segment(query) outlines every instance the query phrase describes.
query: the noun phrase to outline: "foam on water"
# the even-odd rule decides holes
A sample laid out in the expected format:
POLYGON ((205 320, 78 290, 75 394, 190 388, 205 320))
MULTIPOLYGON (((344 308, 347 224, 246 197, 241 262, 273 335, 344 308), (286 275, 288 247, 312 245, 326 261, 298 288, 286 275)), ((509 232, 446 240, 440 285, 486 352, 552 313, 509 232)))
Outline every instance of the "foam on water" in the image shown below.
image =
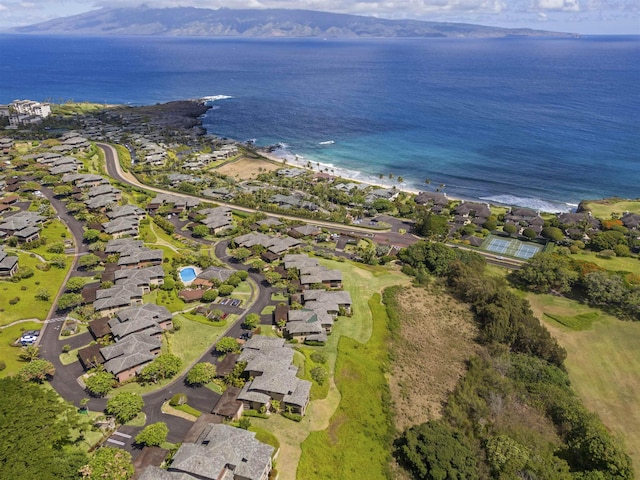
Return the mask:
POLYGON ((522 197, 511 195, 498 195, 494 196, 479 197, 480 199, 490 203, 511 206, 517 206, 529 208, 542 212, 557 213, 561 213, 574 211, 577 205, 560 202, 554 202, 543 200, 538 198, 522 197))

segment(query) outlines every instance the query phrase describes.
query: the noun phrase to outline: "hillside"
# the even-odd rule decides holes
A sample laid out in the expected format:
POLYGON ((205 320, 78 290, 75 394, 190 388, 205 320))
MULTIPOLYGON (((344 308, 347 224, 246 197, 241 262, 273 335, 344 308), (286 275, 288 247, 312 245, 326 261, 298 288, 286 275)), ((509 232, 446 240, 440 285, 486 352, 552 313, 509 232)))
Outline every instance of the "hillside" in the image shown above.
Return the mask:
POLYGON ((411 20, 389 20, 370 17, 303 10, 284 9, 244 10, 222 9, 215 10, 186 7, 164 8, 151 8, 143 6, 134 8, 105 8, 78 15, 56 19, 42 23, 14 28, 13 32, 33 34, 115 35, 213 36, 224 37, 335 37, 425 38, 432 37, 485 38, 519 36, 573 36, 570 34, 527 29, 509 29, 467 24, 431 22, 411 20))

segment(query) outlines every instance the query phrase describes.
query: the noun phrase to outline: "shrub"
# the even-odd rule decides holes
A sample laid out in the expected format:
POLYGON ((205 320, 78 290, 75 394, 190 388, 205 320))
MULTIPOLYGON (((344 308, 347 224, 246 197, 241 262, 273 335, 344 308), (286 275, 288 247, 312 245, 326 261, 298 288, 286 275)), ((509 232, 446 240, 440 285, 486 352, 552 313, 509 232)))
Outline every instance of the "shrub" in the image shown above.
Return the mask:
POLYGON ((62 353, 68 353, 71 349, 71 345, 69 344, 64 344, 62 348, 62 353))
POLYGON ((203 293, 202 300, 205 302, 212 302, 216 299, 218 295, 218 291, 215 289, 209 289, 203 293))
POLYGON ((9 304, 13 305, 17 304, 20 300, 20 297, 15 297, 9 300, 9 304))
POLYGON ((315 352, 311 353, 310 358, 313 362, 317 363, 322 364, 326 363, 328 359, 326 354, 322 352, 315 352))
POLYGON ((169 405, 174 407, 177 406, 185 404, 187 401, 187 395, 183 393, 176 393, 170 400, 169 405))
POLYGON ((317 382, 319 385, 323 385, 328 375, 326 370, 322 367, 318 366, 313 368, 310 373, 313 380, 317 382))
POLYGON ((221 285, 217 293, 221 296, 229 296, 234 291, 234 287, 232 285, 224 284, 226 285, 221 285))
POLYGON ((0 371, 2 371, 6 369, 6 362, 4 360, 0 360, 0 371))
POLYGON ((296 422, 300 422, 302 419, 302 415, 294 413, 284 411, 280 414, 286 418, 292 420, 296 422))
POLYGON ((250 417, 262 418, 265 419, 269 417, 268 414, 264 413, 265 412, 260 412, 257 410, 252 409, 248 409, 243 411, 243 416, 250 417))

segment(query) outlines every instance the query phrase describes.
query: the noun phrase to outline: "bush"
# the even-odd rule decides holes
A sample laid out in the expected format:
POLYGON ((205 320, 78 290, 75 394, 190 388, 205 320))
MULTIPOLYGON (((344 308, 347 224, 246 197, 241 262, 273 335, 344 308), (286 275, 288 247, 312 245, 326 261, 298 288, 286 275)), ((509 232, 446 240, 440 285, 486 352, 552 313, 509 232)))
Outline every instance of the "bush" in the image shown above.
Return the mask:
POLYGON ((20 300, 20 297, 15 297, 9 300, 9 304, 13 305, 17 304, 20 300))
POLYGON ((328 359, 326 354, 322 352, 315 352, 311 353, 310 358, 313 362, 317 363, 322 364, 326 363, 328 359))
POLYGON ((231 285, 225 284, 226 285, 221 285, 217 293, 221 296, 228 296, 232 294, 235 288, 231 285))
POLYGON ((6 369, 6 362, 4 360, 0 360, 0 371, 2 371, 6 369))
POLYGON ((269 417, 269 415, 267 414, 254 409, 243 410, 243 416, 250 417, 262 418, 265 419, 269 417))
POLYGON ((68 353, 71 349, 71 345, 69 344, 64 344, 62 348, 62 353, 68 353))
POLYGON ((202 300, 205 302, 212 302, 216 299, 218 295, 218 291, 215 289, 209 289, 203 293, 202 300))
POLYGON ((319 385, 323 385, 328 375, 326 370, 322 367, 318 366, 318 367, 313 368, 310 373, 313 380, 319 384, 319 385))
POLYGON ((183 393, 176 393, 170 400, 169 405, 174 407, 177 406, 185 404, 187 401, 187 395, 183 393))
POLYGON ((286 418, 292 420, 296 422, 300 422, 302 419, 303 418, 302 415, 294 413, 284 411, 280 414, 286 418))

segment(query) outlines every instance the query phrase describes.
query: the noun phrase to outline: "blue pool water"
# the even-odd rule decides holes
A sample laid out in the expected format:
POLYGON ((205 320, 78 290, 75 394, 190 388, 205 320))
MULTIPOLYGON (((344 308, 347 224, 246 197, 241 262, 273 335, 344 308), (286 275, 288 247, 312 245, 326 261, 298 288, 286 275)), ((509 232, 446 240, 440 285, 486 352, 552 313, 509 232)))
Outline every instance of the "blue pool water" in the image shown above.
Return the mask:
POLYGON ((196 273, 194 268, 192 267, 184 267, 186 268, 182 268, 179 272, 179 275, 181 279, 182 282, 185 283, 193 281, 196 277, 196 273))

